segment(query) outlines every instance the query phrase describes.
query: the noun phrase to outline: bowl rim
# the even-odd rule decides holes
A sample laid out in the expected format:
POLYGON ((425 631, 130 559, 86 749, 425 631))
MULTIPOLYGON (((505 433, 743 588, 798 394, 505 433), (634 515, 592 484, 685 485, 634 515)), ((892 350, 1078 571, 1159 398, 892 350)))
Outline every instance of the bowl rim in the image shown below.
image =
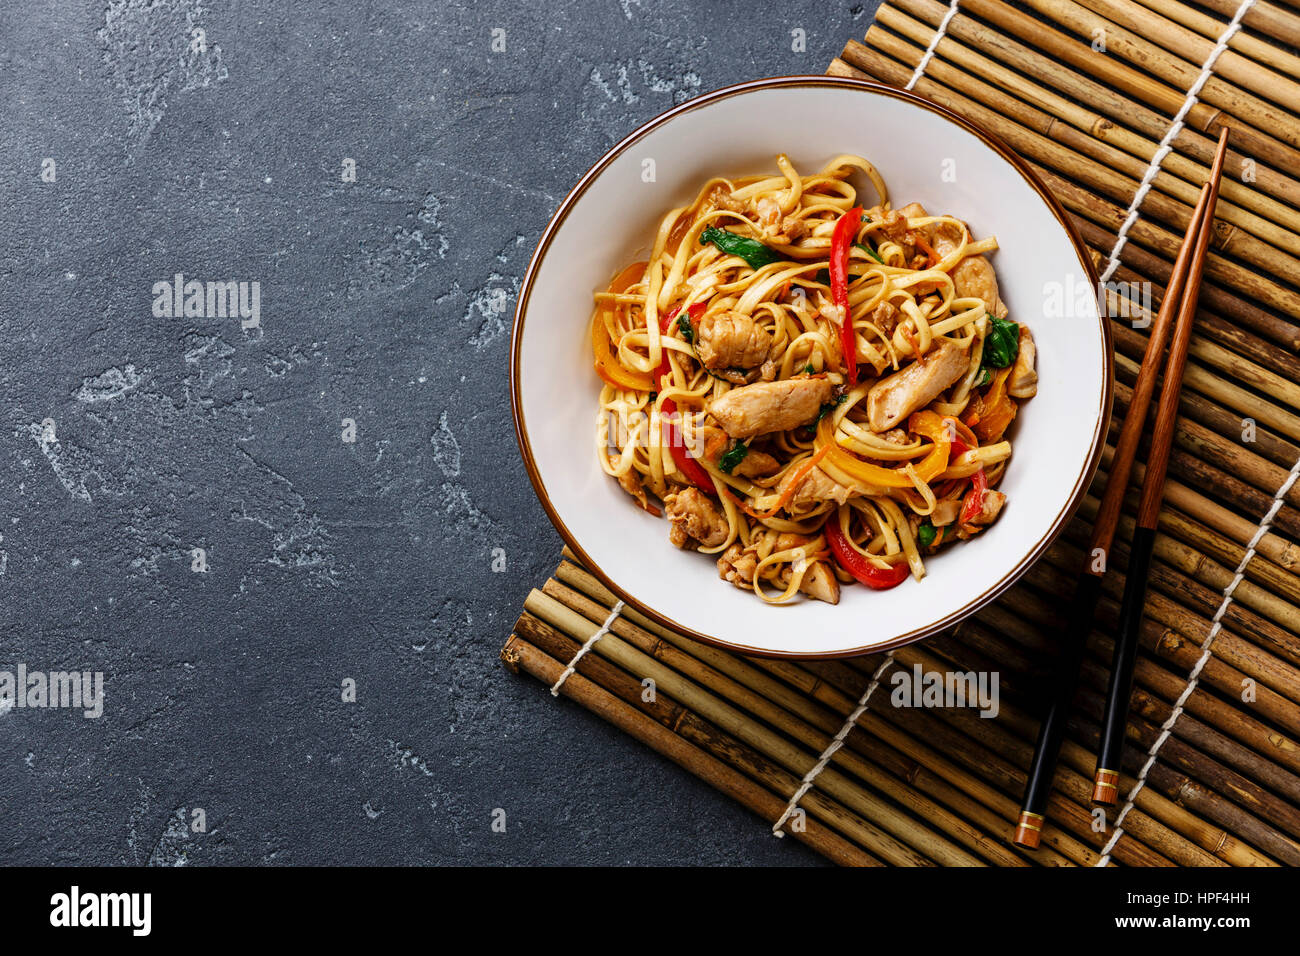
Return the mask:
POLYGON ((1060 534, 1079 507, 1100 462, 1112 411, 1114 379, 1113 337, 1109 319, 1098 309, 1103 341, 1104 387, 1090 452, 1067 501, 1046 532, 1000 580, 961 607, 935 621, 884 642, 834 651, 789 651, 755 647, 723 640, 691 629, 637 600, 619 586, 593 561, 564 522, 549 497, 531 450, 520 393, 520 362, 524 322, 534 284, 552 240, 584 193, 617 157, 648 134, 685 113, 725 99, 760 90, 799 87, 846 89, 891 97, 926 110, 976 136, 1008 162, 1037 193, 1065 231, 1092 286, 1099 286, 1099 276, 1090 252, 1066 212, 1028 163, 995 135, 948 108, 908 90, 865 79, 814 74, 769 77, 730 85, 685 101, 646 122, 609 149, 568 192, 543 231, 520 286, 512 328, 509 376, 510 399, 516 439, 532 487, 553 526, 583 565, 622 602, 656 624, 712 647, 757 657, 788 660, 824 660, 850 658, 892 650, 920 640, 960 622, 1004 593, 1035 563, 1060 534))

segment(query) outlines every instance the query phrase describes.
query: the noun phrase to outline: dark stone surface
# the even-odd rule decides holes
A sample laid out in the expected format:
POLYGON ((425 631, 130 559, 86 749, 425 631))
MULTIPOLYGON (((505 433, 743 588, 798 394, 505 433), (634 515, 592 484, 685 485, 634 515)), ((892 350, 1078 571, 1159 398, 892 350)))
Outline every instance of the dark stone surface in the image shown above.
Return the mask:
POLYGON ((697 93, 759 75, 821 71, 846 38, 864 32, 875 3, 636 3, 201 3, 196 0, 0 4, 0 184, 6 201, 0 231, 0 669, 104 671, 107 702, 99 720, 61 709, 0 713, 0 863, 808 863, 816 858, 683 772, 529 679, 508 675, 496 656, 525 594, 554 568, 560 547, 518 463, 506 392, 506 356, 514 295, 535 242, 560 197, 604 150, 644 120, 697 93), (259 282, 262 325, 245 331, 237 318, 155 317, 152 288, 179 271, 194 279, 259 282), (195 807, 206 811, 206 834, 186 827, 195 807), (357 681, 357 703, 340 701, 344 678, 357 681), (506 833, 491 832, 493 808, 507 811, 506 833), (791 50, 793 29, 807 30, 807 52, 791 50), (505 29, 505 53, 490 51, 493 28, 505 29), (492 572, 492 549, 504 549, 506 573, 492 572), (207 572, 193 571, 193 548, 205 549, 207 572), (342 180, 344 158, 356 160, 356 182, 342 180), (56 181, 42 181, 43 160, 54 159, 56 181), (344 419, 355 420, 355 442, 343 441, 344 419))

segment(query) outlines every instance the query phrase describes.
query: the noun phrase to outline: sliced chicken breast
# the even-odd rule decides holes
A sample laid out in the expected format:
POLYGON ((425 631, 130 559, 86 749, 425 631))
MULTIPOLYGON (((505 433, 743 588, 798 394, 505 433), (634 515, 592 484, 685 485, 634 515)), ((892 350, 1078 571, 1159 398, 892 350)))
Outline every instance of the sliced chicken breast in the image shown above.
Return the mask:
POLYGON ((697 355, 706 368, 713 370, 729 368, 747 369, 762 364, 768 357, 772 344, 772 336, 748 316, 733 310, 705 316, 699 325, 696 344, 697 355))
POLYGON ((1038 376, 1035 368, 1036 358, 1036 350, 1033 338, 1026 326, 1019 325, 1019 349, 1016 361, 1007 383, 1007 392, 1012 398, 1027 399, 1036 395, 1038 376))
POLYGON ((911 413, 928 404, 959 379, 968 370, 969 358, 967 350, 949 340, 939 339, 934 347, 925 356, 873 385, 867 396, 868 423, 873 431, 881 434, 904 421, 911 413))
POLYGON ((780 431, 811 423, 816 417, 822 405, 830 401, 833 389, 832 383, 826 378, 798 378, 773 382, 761 382, 733 389, 710 403, 708 410, 732 438, 749 438, 757 435, 780 431))

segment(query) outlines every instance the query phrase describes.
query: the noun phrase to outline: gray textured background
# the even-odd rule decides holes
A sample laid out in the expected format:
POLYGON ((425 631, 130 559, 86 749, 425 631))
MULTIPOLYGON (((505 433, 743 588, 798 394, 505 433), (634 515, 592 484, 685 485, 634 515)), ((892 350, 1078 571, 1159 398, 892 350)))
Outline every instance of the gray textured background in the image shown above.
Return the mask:
POLYGON ((552 570, 560 547, 518 463, 505 386, 513 298, 541 230, 565 191, 611 144, 653 115, 704 90, 763 75, 821 71, 847 38, 864 33, 875 3, 648 2, 447 4, 356 0, 306 4, 165 0, 0 3, 0 188, 0 416, 0 668, 103 670, 108 698, 101 720, 59 710, 0 712, 0 863, 810 863, 811 854, 618 732, 502 668, 496 656, 526 592, 552 570), (259 281, 262 328, 244 332, 236 319, 154 318, 151 287, 179 271, 194 279, 259 281), (209 833, 189 834, 183 820, 194 807, 206 810, 209 833), (359 702, 339 702, 344 677, 358 681, 359 702), (206 549, 209 571, 190 571, 194 547, 206 549), (506 30, 506 52, 490 52, 491 29, 506 30), (507 573, 492 573, 491 549, 505 549, 507 573), (495 807, 507 810, 507 833, 490 831, 495 807), (343 158, 356 159, 357 182, 341 181, 343 158), (792 51, 792 29, 807 30, 807 52, 792 51), (355 443, 341 440, 343 418, 358 423, 355 443), (44 159, 56 161, 57 181, 40 181, 44 159))

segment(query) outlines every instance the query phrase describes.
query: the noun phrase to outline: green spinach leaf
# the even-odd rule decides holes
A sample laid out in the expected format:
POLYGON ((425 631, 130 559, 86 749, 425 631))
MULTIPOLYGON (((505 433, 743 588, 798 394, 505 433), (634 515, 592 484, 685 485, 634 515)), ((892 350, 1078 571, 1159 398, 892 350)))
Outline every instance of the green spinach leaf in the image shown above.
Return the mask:
POLYGON ((720 457, 719 467, 724 473, 731 474, 734 468, 742 462, 746 456, 749 449, 748 445, 742 442, 738 442, 720 457))
POLYGON ((746 261, 752 269, 757 270, 782 258, 778 253, 756 240, 714 227, 706 227, 700 237, 700 244, 713 244, 725 253, 738 256, 746 261))
POLYGON ((984 341, 982 363, 983 367, 1001 369, 1010 365, 1017 359, 1019 348, 1019 327, 1017 323, 988 315, 989 327, 984 341))

